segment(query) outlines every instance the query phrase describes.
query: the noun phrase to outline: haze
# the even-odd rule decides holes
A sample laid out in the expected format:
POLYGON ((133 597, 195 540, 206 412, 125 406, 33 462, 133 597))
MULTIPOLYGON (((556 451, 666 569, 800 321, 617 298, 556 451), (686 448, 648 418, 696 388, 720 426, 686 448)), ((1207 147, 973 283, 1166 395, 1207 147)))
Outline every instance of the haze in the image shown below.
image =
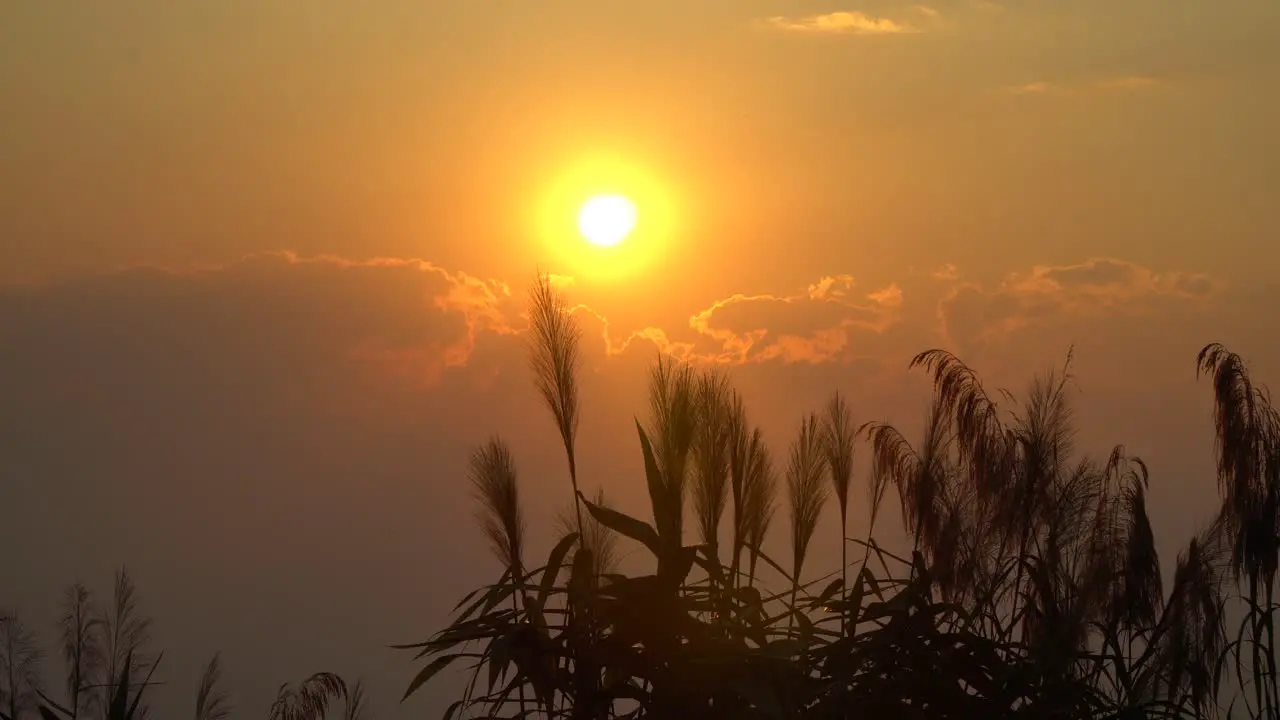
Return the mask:
POLYGON ((943 345, 1011 390, 1074 353, 1083 446, 1103 452, 1120 442, 1150 464, 1156 536, 1180 543, 1215 504, 1209 387, 1195 378, 1195 351, 1218 340, 1249 359, 1259 380, 1280 380, 1276 325, 1280 179, 1279 5, 1272 0, 821 2, 744 0, 483 2, 7 2, 0 8, 0 606, 20 608, 42 630, 53 622, 62 586, 78 577, 104 589, 115 566, 129 564, 167 660, 157 710, 187 712, 202 662, 221 649, 237 708, 264 713, 278 684, 324 669, 364 678, 379 718, 438 709, 439 693, 396 706, 412 668, 386 644, 416 641, 437 630, 461 594, 499 574, 474 526, 463 473, 469 450, 497 431, 509 440, 528 484, 534 555, 547 552, 552 514, 568 501, 554 430, 532 387, 522 343, 524 295, 538 268, 554 273, 587 327, 582 472, 624 509, 644 511, 632 417, 644 411, 644 369, 659 353, 731 367, 753 410, 779 444, 833 388, 847 393, 858 421, 890 420, 915 433, 928 383, 905 367, 914 352, 943 345), (549 196, 566 179, 637 183, 639 212, 661 208, 664 234, 615 265, 543 222, 549 196), (619 176, 582 179, 573 173, 603 157, 619 176))

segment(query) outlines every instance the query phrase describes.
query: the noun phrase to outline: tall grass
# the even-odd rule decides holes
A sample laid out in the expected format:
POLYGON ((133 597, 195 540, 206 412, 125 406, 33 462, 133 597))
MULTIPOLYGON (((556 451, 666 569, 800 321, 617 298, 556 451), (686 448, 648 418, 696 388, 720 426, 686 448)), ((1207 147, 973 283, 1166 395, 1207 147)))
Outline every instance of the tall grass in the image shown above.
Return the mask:
POLYGON ((566 307, 543 278, 533 293, 535 383, 552 413, 568 453, 573 504, 582 512, 539 568, 526 569, 504 561, 504 577, 462 599, 449 626, 423 642, 408 645, 422 665, 405 693, 406 698, 455 661, 471 665, 471 680, 445 717, 874 718, 1206 718, 1227 716, 1280 720, 1273 623, 1280 487, 1280 419, 1237 355, 1211 344, 1196 363, 1213 380, 1222 508, 1180 553, 1171 586, 1165 590, 1147 511, 1148 470, 1119 444, 1097 457, 1079 453, 1070 398, 1070 353, 1063 368, 1034 379, 1024 399, 987 392, 976 373, 948 351, 928 350, 909 363, 930 375, 934 391, 921 438, 913 443, 889 424, 856 426, 841 395, 802 419, 783 466, 791 559, 786 568, 764 550, 780 500, 774 457, 727 377, 660 358, 650 374, 649 417, 635 423, 653 521, 628 516, 579 492, 570 417, 576 418, 576 326, 566 307), (882 505, 895 499, 910 541, 901 552, 846 533, 857 443, 866 442, 871 470, 864 478, 873 531, 882 505), (840 570, 826 577, 805 578, 805 563, 828 492, 834 494, 840 519, 840 570), (651 572, 629 575, 604 570, 594 556, 605 551, 586 519, 651 555, 651 572), (697 543, 684 538, 685 499, 692 494, 697 543), (762 562, 787 581, 781 588, 767 588, 756 571, 762 562), (1245 613, 1237 633, 1228 634, 1228 617, 1245 613), (720 548, 720 525, 727 520, 730 548, 720 548))
MULTIPOLYGON (((70 585, 64 595, 57 629, 63 676, 62 697, 43 683, 42 660, 46 659, 38 634, 15 612, 0 613, 0 720, 78 720, 147 720, 151 715, 148 705, 152 688, 160 682, 156 676, 164 654, 149 651, 151 618, 142 613, 135 583, 123 567, 116 573, 112 602, 103 608, 89 589, 78 582, 70 585)), ((343 720, 361 720, 364 691, 360 683, 350 686, 338 675, 321 672, 296 685, 283 684, 268 711, 270 720, 324 720, 337 699, 342 701, 343 720)), ((222 679, 220 654, 215 653, 204 669, 196 689, 193 720, 225 720, 235 711, 222 679)))

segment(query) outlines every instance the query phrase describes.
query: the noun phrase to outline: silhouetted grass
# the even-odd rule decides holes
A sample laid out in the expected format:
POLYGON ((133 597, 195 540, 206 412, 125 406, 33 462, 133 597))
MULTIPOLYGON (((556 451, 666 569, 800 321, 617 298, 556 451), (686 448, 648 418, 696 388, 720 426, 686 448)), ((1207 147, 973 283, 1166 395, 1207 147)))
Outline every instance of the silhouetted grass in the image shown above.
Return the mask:
POLYGON ((1213 378, 1222 510, 1181 552, 1171 587, 1165 593, 1146 507, 1148 468, 1117 445, 1099 460, 1077 452, 1069 397, 1070 365, 1035 380, 1023 402, 1006 393, 992 396, 963 361, 940 349, 919 354, 910 365, 930 373, 935 391, 918 444, 886 424, 852 425, 852 410, 835 394, 822 413, 805 416, 789 453, 785 476, 792 559, 788 570, 762 550, 776 507, 778 482, 768 447, 726 377, 660 358, 651 373, 649 422, 636 424, 653 522, 627 516, 578 492, 571 434, 565 434, 565 397, 579 402, 568 346, 580 335, 573 319, 544 279, 534 294, 535 378, 566 442, 574 499, 598 525, 643 546, 651 560, 648 572, 630 576, 599 569, 592 555, 600 541, 566 532, 541 568, 513 570, 463 599, 450 626, 424 642, 407 645, 423 663, 405 697, 455 661, 471 666, 471 681, 444 717, 530 715, 579 718, 1207 718, 1228 715, 1280 720, 1274 645, 1274 585, 1280 542, 1280 420, 1264 394, 1253 387, 1241 359, 1214 344, 1201 353, 1197 367, 1213 378), (897 555, 871 539, 844 538, 857 441, 868 442, 872 469, 866 480, 873 529, 881 504, 895 492, 911 548, 897 555), (841 568, 835 575, 806 583, 801 573, 830 482, 841 515, 841 568), (775 593, 757 582, 757 562, 771 566, 788 584, 775 593), (699 544, 685 545, 683 521, 690 493, 699 544), (1245 612, 1237 634, 1229 640, 1226 619, 1234 607, 1245 612), (727 556, 719 546, 720 525, 727 520, 731 542, 727 556), (850 563, 847 544, 860 550, 850 563))
MULTIPOLYGON (((64 683, 62 700, 56 699, 42 683, 41 662, 44 658, 37 634, 14 612, 0 613, 0 720, 147 720, 153 715, 148 707, 149 689, 160 682, 155 678, 164 654, 149 652, 151 619, 140 611, 135 584, 123 567, 116 573, 112 601, 105 609, 97 603, 88 588, 75 582, 66 591, 58 626, 64 683)), ((350 688, 340 676, 321 672, 294 686, 283 684, 268 713, 270 720, 323 720, 336 700, 343 700, 343 720, 361 720, 364 692, 359 682, 350 688)), ((234 710, 222 682, 220 655, 215 653, 202 673, 195 696, 193 720, 226 720, 234 710)))

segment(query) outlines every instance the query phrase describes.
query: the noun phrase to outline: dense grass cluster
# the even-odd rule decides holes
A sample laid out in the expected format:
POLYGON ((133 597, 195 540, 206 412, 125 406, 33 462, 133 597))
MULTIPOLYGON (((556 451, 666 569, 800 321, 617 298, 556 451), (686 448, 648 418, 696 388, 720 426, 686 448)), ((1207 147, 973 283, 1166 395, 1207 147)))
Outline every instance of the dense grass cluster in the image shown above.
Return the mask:
POLYGON ((924 352, 910 363, 930 374, 935 390, 922 437, 913 443, 887 424, 855 425, 841 396, 805 419, 785 456, 774 455, 724 375, 659 359, 650 378, 650 413, 636 428, 652 510, 651 521, 628 516, 581 492, 577 470, 579 330, 561 297, 542 279, 531 296, 531 357, 535 380, 564 445, 573 506, 562 538, 539 568, 527 567, 517 469, 507 446, 497 437, 475 451, 470 466, 483 532, 506 571, 498 582, 467 595, 449 627, 427 641, 406 646, 422 664, 405 697, 453 663, 470 664, 469 683, 444 717, 691 718, 1280 718, 1275 652, 1273 591, 1280 543, 1280 419, 1237 355, 1211 344, 1196 359, 1214 390, 1221 511, 1184 548, 1166 588, 1146 510, 1147 468, 1119 446, 1095 459, 1076 453, 1065 370, 1035 380, 1024 400, 990 396, 969 367, 943 350, 924 352), (860 444, 870 452, 871 528, 881 507, 896 495, 909 539, 901 553, 846 535, 855 454, 860 444), (833 577, 801 581, 820 514, 833 499, 839 512, 842 568, 833 577), (648 573, 620 574, 615 543, 623 537, 646 549, 648 573), (772 558, 761 549, 777 523, 775 508, 783 513, 791 557, 772 558), (768 588, 758 570, 767 567, 787 581, 768 588))

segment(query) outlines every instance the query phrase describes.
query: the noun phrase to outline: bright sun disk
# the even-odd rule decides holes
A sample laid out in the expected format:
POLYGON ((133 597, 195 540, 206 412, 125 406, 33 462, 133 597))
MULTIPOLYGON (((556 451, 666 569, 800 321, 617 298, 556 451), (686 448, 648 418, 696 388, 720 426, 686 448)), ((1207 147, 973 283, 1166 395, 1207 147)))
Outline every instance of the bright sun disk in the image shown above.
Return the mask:
POLYGON ((578 226, 582 235, 588 242, 601 247, 611 247, 621 242, 632 232, 637 220, 637 208, 631 200, 621 195, 601 195, 590 198, 582 207, 578 216, 578 226))

